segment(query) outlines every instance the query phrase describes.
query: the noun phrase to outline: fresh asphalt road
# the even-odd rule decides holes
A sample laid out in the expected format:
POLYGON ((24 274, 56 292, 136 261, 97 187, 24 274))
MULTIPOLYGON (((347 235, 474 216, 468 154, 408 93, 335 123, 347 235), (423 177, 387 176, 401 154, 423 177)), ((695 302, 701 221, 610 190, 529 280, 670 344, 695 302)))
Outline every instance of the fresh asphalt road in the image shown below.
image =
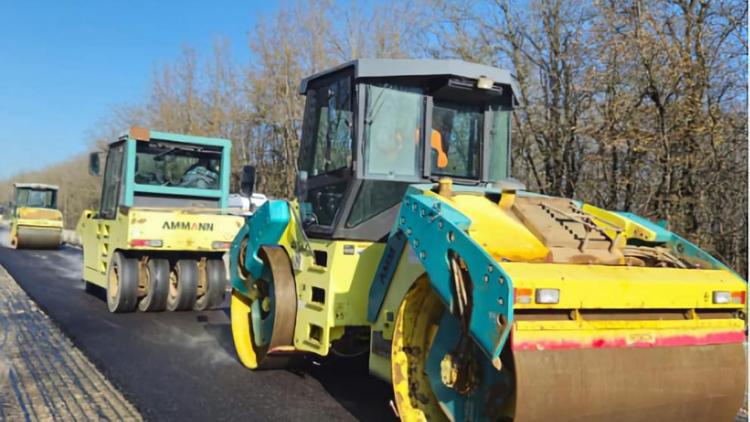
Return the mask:
MULTIPOLYGON (((138 409, 147 420, 394 420, 389 404, 392 397, 390 386, 368 375, 366 359, 307 361, 296 373, 284 370, 253 372, 242 367, 234 354, 227 308, 204 312, 177 312, 110 314, 107 309, 103 291, 92 293, 85 292, 81 276, 82 255, 79 249, 67 246, 55 251, 16 250, 0 247, 0 262, 30 296, 138 409)), ((0 236, 6 237, 8 232, 0 232, 0 236)))

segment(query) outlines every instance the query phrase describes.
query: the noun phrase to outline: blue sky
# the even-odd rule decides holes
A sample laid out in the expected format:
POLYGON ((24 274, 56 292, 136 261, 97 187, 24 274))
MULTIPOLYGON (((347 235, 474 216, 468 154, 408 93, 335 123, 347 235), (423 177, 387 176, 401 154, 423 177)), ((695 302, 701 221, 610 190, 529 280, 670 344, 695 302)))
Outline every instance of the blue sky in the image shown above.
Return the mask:
POLYGON ((0 180, 22 171, 36 169, 87 151, 89 147, 87 135, 112 106, 124 103, 133 103, 146 94, 154 65, 167 62, 178 56, 183 45, 195 47, 199 53, 210 51, 213 42, 223 36, 230 39, 235 58, 241 61, 248 60, 247 35, 260 15, 272 12, 275 4, 271 1, 191 0, 154 0, 150 1, 80 0, 0 0, 0 180))

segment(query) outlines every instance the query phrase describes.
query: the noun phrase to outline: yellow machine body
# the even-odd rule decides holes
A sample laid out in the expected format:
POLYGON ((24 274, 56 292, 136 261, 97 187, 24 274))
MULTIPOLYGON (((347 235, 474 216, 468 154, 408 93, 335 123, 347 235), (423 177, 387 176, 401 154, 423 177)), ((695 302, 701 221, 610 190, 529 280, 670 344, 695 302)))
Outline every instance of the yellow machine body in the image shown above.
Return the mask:
POLYGON ((299 354, 350 356, 368 353, 370 373, 392 384, 395 408, 401 420, 499 421, 689 421, 730 420, 742 406, 746 382, 747 282, 720 261, 666 228, 630 213, 610 211, 578 201, 526 192, 522 184, 509 178, 510 124, 517 86, 508 71, 457 61, 410 60, 357 60, 303 80, 300 91, 307 96, 299 159, 298 197, 293 201, 272 200, 261 206, 239 231, 230 249, 232 335, 240 362, 252 369, 281 368, 299 354))
MULTIPOLYGON (((589 421, 604 417, 627 421, 634 416, 694 419, 718 413, 684 405, 686 397, 715 396, 711 405, 728 414, 739 409, 744 382, 745 360, 741 342, 745 341, 746 282, 725 268, 666 268, 635 265, 626 254, 615 253, 615 262, 601 250, 587 254, 567 251, 536 236, 507 204, 497 203, 474 193, 456 193, 447 198, 426 190, 422 194, 447 204, 472 219, 466 231, 475 244, 496 260, 513 283, 513 318, 507 348, 511 360, 501 365, 515 367, 515 405, 505 404, 492 413, 525 420, 546 420, 562 409, 580 414, 590 412, 589 421), (539 290, 557 290, 560 299, 554 304, 535 303, 535 294, 539 290), (644 375, 660 386, 656 392, 644 390, 644 395, 634 394, 644 375), (730 292, 730 303, 714 303, 714 292, 730 292), (540 406, 535 398, 555 392, 549 406, 540 406), (598 395, 609 404, 591 405, 586 397, 598 395), (638 364, 648 366, 650 373, 639 375, 638 364), (632 410, 633 403, 642 403, 643 409, 632 410), (575 390, 578 382, 585 390, 575 390), (671 400, 679 405, 664 405, 671 400)), ((431 409, 407 403, 416 396, 413 375, 393 378, 395 373, 408 372, 415 362, 401 357, 394 350, 419 346, 404 339, 420 338, 417 333, 408 334, 425 314, 405 315, 404 311, 419 280, 429 280, 428 272, 410 243, 397 258, 394 274, 375 320, 367 320, 371 287, 384 252, 385 243, 301 238, 297 220, 292 218, 277 243, 290 259, 296 295, 293 344, 280 349, 284 354, 309 353, 325 356, 332 352, 348 330, 365 327, 369 333, 370 370, 374 375, 393 383, 403 420, 419 420, 440 415, 439 407, 431 409)), ((654 240, 656 235, 648 228, 624 217, 620 226, 610 226, 611 215, 591 207, 610 219, 601 227, 622 232, 618 245, 620 249, 634 237, 654 240)), ((233 300, 250 312, 247 301, 236 293, 233 300)), ((428 309, 423 296, 410 299, 419 302, 417 309, 428 309)), ((233 324, 247 326, 240 315, 234 314, 233 324)), ((471 419, 484 419, 486 415, 465 413, 471 419)), ((251 359, 250 367, 259 366, 253 353, 251 359)), ((243 337, 234 336, 239 350, 243 337)), ((250 343, 243 348, 252 351, 250 343)))
MULTIPOLYGON (((145 312, 168 310, 203 310, 219 306, 223 302, 227 280, 223 256, 244 221, 243 217, 230 214, 227 205, 230 184, 231 144, 230 140, 153 131, 145 128, 132 128, 109 146, 102 184, 102 193, 98 210, 85 210, 76 226, 83 247, 83 277, 86 282, 107 289, 107 305, 111 312, 129 312, 138 309, 145 312)), ((100 174, 99 153, 91 153, 90 173, 100 174)))
MULTIPOLYGON (((746 339, 746 282, 726 268, 666 268, 641 266, 627 260, 627 251, 613 262, 598 262, 596 254, 571 253, 549 241, 541 242, 512 208, 511 199, 494 203, 481 196, 457 194, 449 198, 439 198, 470 218, 472 222, 467 231, 471 238, 496 260, 514 284, 513 322, 509 339, 513 362, 503 362, 514 367, 515 387, 514 407, 507 404, 491 414, 511 416, 518 420, 548 420, 560 417, 561 412, 576 420, 700 420, 732 418, 741 404, 745 381, 746 361, 742 344, 746 339), (558 299, 554 304, 535 303, 536 291, 557 291, 558 299), (730 303, 714 303, 714 292, 729 292, 730 303), (655 388, 644 388, 644 382, 655 388)), ((592 211, 590 219, 608 231, 615 229, 622 235, 614 247, 622 248, 630 240, 656 240, 656 233, 634 221, 584 204, 581 210, 592 211)), ((390 338, 387 314, 404 308, 403 288, 392 298, 387 298, 373 330, 383 329, 383 338, 390 338)), ((371 360, 382 377, 408 370, 409 360, 385 363, 376 358, 371 360)), ((402 383, 394 382, 397 396, 400 390, 405 402, 414 401, 415 391, 403 378, 402 383)), ((406 420, 419 420, 430 412, 419 406, 404 405, 406 420)), ((402 281, 397 273, 393 281, 411 285, 410 277, 402 281)), ((487 414, 469 413, 471 419, 485 419, 487 414)))
POLYGON ((21 207, 17 209, 10 222, 10 229, 11 245, 20 248, 56 248, 61 244, 63 227, 62 214, 59 210, 55 210, 40 208, 21 207))
POLYGON ((115 219, 96 218, 96 214, 89 210, 84 212, 77 226, 77 232, 81 238, 84 254, 84 279, 98 286, 106 287, 108 265, 114 252, 121 251, 208 255, 221 254, 225 252, 244 221, 242 217, 203 210, 175 209, 151 209, 131 208, 125 213, 119 209, 115 219))
POLYGON ((63 218, 61 211, 57 207, 57 186, 35 183, 14 183, 14 201, 10 211, 10 243, 12 247, 21 248, 58 248, 62 242, 63 218))

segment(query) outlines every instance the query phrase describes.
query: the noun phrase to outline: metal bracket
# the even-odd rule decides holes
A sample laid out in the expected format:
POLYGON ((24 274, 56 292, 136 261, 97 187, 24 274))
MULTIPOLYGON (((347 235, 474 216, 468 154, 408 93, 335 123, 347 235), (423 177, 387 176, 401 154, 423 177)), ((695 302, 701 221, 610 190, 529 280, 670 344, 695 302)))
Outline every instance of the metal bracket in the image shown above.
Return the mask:
POLYGON ((239 273, 239 258, 243 241, 247 239, 245 255, 245 269, 252 279, 256 279, 261 276, 264 264, 258 256, 258 252, 263 245, 272 245, 277 244, 289 223, 291 217, 287 201, 281 200, 273 200, 265 203, 252 216, 248 217, 235 238, 230 249, 230 277, 233 288, 245 294, 249 293, 247 287, 239 273))
POLYGON ((467 217, 437 197, 415 194, 405 196, 394 228, 372 284, 367 318, 374 322, 386 294, 405 244, 408 241, 427 273, 433 288, 449 309, 454 309, 454 283, 449 263, 451 256, 459 255, 467 267, 471 286, 471 306, 469 318, 469 333, 497 368, 500 364, 499 355, 508 337, 513 319, 512 304, 512 281, 495 260, 466 233, 471 224, 467 217))

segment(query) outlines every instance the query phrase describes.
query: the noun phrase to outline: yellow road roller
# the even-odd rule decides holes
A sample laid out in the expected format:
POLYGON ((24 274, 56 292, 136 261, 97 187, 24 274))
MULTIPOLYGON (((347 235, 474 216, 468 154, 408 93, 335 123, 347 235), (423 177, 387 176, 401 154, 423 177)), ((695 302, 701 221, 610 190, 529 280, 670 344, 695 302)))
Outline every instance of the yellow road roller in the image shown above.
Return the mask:
MULTIPOLYGON (((230 178, 231 141, 225 139, 202 137, 154 131, 143 128, 133 128, 108 146, 99 210, 84 210, 77 227, 83 249, 83 277, 86 283, 106 288, 108 309, 112 312, 179 310, 205 310, 222 304, 227 286, 226 268, 222 258, 244 221, 242 217, 231 215, 227 207, 230 178)), ((100 153, 92 153, 89 161, 90 173, 97 175, 100 171, 100 153)))
POLYGON ((10 218, 9 243, 14 248, 49 249, 59 247, 62 241, 63 219, 61 211, 57 209, 57 199, 58 187, 53 185, 36 183, 14 183, 13 200, 9 209, 10 218))
POLYGON ((528 192, 519 181, 509 179, 511 117, 518 85, 506 70, 453 60, 378 60, 360 59, 302 80, 301 92, 306 98, 298 167, 297 195, 294 201, 270 200, 248 219, 232 244, 230 266, 232 286, 231 319, 234 342, 240 362, 252 369, 284 368, 302 355, 369 355, 370 373, 392 384, 396 412, 404 421, 731 421, 741 406, 746 384, 746 281, 721 262, 678 235, 632 213, 605 210, 583 202, 528 192))

